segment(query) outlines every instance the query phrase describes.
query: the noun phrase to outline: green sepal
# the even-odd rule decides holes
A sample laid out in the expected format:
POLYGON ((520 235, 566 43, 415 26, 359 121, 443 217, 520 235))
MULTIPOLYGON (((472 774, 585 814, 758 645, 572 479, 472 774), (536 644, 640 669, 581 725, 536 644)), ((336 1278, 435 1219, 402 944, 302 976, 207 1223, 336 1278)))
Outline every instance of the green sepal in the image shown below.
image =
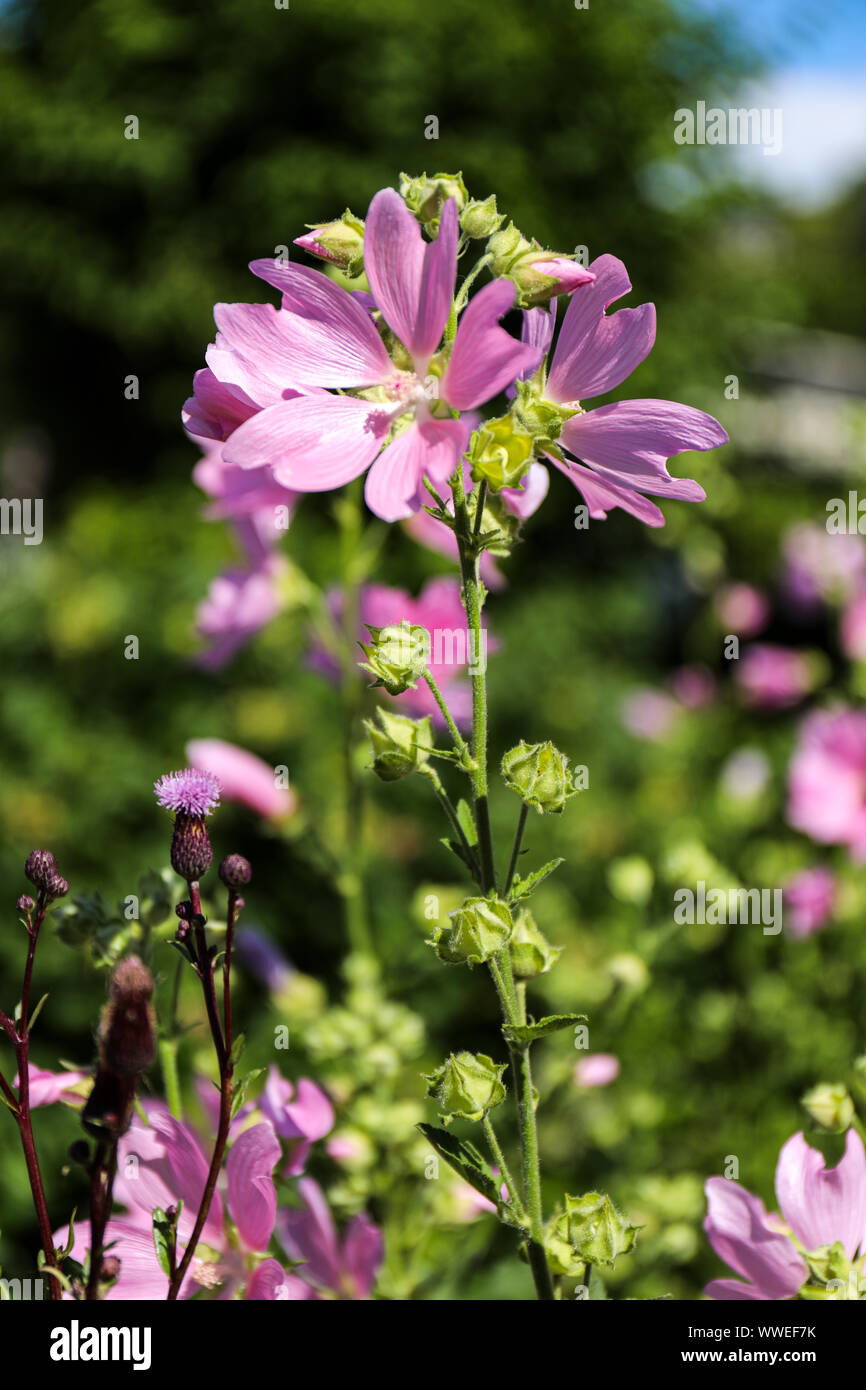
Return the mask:
POLYGON ((459 1138, 454 1134, 426 1123, 419 1123, 416 1127, 444 1161, 478 1192, 499 1207, 502 1203, 497 1182, 490 1166, 475 1146, 459 1138))
POLYGON ((564 857, 557 857, 524 877, 515 874, 511 892, 512 899, 518 901, 526 898, 550 875, 564 862, 564 857))
POLYGON ((504 1024, 502 1029, 506 1042, 517 1047, 527 1047, 538 1038, 588 1020, 586 1015, 569 1013, 547 1016, 533 1023, 522 1025, 504 1024))
POLYGON ((233 1088, 230 1116, 233 1120, 246 1101, 247 1091, 251 1082, 264 1072, 266 1068, 256 1068, 245 1075, 233 1088))

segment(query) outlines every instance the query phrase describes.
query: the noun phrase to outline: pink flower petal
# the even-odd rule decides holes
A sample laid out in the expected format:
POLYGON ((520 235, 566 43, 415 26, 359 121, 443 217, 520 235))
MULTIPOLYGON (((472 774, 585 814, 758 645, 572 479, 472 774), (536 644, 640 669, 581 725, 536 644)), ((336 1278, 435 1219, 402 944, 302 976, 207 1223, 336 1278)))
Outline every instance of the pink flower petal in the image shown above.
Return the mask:
POLYGON ((807 1279, 807 1269, 788 1237, 772 1229, 766 1210, 759 1199, 732 1180, 716 1177, 708 1180, 705 1186, 708 1202, 708 1212, 703 1226, 715 1252, 736 1273, 748 1280, 772 1299, 783 1299, 793 1296, 807 1279))
POLYGON ((256 411, 258 407, 239 387, 234 387, 217 380, 210 368, 203 368, 194 375, 193 396, 186 401, 182 413, 184 426, 191 435, 222 441, 241 423, 256 411))
POLYGON ((670 482, 689 485, 686 500, 702 500, 705 494, 692 480, 671 480, 666 470, 666 460, 686 450, 708 450, 726 443, 728 436, 716 420, 704 412, 675 402, 650 399, 635 399, 602 406, 566 421, 561 434, 562 445, 583 462, 606 470, 610 481, 654 491, 659 481, 665 495, 671 496, 670 482))
POLYGON ((611 509, 619 507, 647 525, 658 527, 665 525, 664 516, 660 509, 633 487, 626 487, 603 478, 599 474, 576 463, 562 464, 552 456, 548 456, 551 462, 573 482, 583 496, 593 519, 605 519, 611 509))
POLYGON ((288 381, 315 386, 336 387, 360 387, 378 384, 393 374, 394 369, 375 326, 361 304, 347 291, 322 272, 313 268, 274 260, 256 260, 249 265, 252 272, 283 292, 282 313, 274 320, 280 327, 281 357, 288 381))
POLYGON ((811 1251, 819 1245, 842 1241, 848 1258, 854 1259, 859 1249, 866 1251, 866 1153, 861 1139, 853 1129, 848 1130, 845 1155, 834 1168, 827 1169, 822 1154, 807 1144, 802 1132, 795 1134, 781 1149, 776 1174, 776 1193, 785 1219, 805 1247, 811 1251))
POLYGON ((223 796, 247 806, 264 817, 282 817, 292 813, 296 804, 295 797, 289 789, 277 785, 274 768, 250 752, 221 739, 192 739, 186 746, 186 755, 190 766, 200 771, 212 773, 219 779, 223 796))
POLYGON ((243 1132, 235 1141, 230 1150, 226 1164, 228 1209, 242 1240, 249 1250, 266 1251, 274 1228, 277 1206, 276 1189, 271 1175, 274 1167, 281 1157, 281 1148, 271 1125, 265 1121, 243 1132))
POLYGON ((336 1231, 328 1205, 323 1193, 313 1179, 301 1178, 298 1183, 298 1190, 304 1204, 304 1210, 282 1210, 279 1215, 279 1239, 292 1259, 306 1261, 300 1268, 302 1277, 321 1287, 337 1290, 340 1285, 341 1270, 336 1231))
POLYGON ((327 395, 287 400, 264 410, 238 428, 224 447, 224 459, 244 468, 270 464, 279 483, 302 492, 324 491, 337 487, 359 476, 378 453, 389 424, 383 413, 369 402, 353 397, 327 395))
POLYGON ((353 1283, 357 1299, 369 1298, 384 1256, 384 1244, 381 1230, 362 1213, 353 1219, 347 1228, 343 1243, 343 1261, 345 1272, 353 1283))
POLYGON ((246 1301, 303 1301, 312 1299, 314 1295, 310 1287, 295 1276, 286 1273, 277 1260, 271 1258, 262 1262, 253 1273, 247 1285, 245 1296, 246 1301))
POLYGON ((620 311, 608 318, 605 313, 607 307, 630 290, 631 286, 623 263, 613 256, 603 255, 595 260, 589 268, 596 276, 595 282, 574 295, 570 301, 554 355, 547 392, 550 399, 559 402, 578 401, 605 393, 624 381, 651 350, 655 336, 655 307, 650 304, 620 311))
POLYGON ((365 485, 365 500, 370 510, 382 519, 389 522, 409 517, 420 508, 424 499, 430 500, 421 481, 425 474, 437 485, 443 486, 456 467, 467 436, 461 421, 428 419, 415 421, 385 448, 370 468, 365 485))
POLYGON ((515 287, 509 280, 496 280, 479 291, 471 300, 461 316, 448 366, 440 386, 441 396, 454 408, 460 410, 472 409, 491 399, 522 374, 529 374, 537 368, 544 354, 540 348, 519 342, 499 326, 499 320, 514 305, 515 287))
POLYGON ((534 462, 523 479, 520 486, 516 488, 503 488, 500 494, 508 509, 523 520, 533 515, 543 501, 549 489, 549 473, 543 464, 534 462))
POLYGON ((365 269, 376 302, 389 326, 411 354, 418 374, 423 376, 430 358, 438 346, 450 311, 456 278, 457 215, 455 200, 449 199, 442 211, 438 236, 435 242, 425 244, 419 224, 402 199, 393 189, 383 189, 372 198, 365 225, 364 246, 365 269))
POLYGON ((767 1301, 774 1300, 775 1296, 760 1289, 754 1285, 731 1279, 720 1279, 712 1281, 705 1286, 704 1292, 711 1299, 722 1301, 767 1301))

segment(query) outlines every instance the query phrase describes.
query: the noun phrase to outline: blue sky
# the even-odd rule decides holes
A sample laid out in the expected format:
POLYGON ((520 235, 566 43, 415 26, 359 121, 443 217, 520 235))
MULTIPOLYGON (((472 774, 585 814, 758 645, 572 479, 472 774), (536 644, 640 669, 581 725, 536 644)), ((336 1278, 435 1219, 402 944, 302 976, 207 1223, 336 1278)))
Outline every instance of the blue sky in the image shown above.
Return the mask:
POLYGON ((680 0, 687 9, 697 7, 728 19, 764 56, 768 70, 760 82, 742 94, 741 103, 782 111, 783 147, 778 156, 767 158, 755 147, 740 147, 733 151, 743 178, 773 191, 798 208, 816 208, 833 201, 854 179, 866 177, 866 0, 680 0))

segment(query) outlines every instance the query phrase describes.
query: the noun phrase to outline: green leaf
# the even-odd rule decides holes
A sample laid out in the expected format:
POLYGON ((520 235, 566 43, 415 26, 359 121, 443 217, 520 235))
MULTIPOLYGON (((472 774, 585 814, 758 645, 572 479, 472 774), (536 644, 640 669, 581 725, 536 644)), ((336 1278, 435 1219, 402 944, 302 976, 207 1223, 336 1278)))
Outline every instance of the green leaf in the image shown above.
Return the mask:
POLYGON ((538 1038, 586 1021, 587 1015, 570 1013, 547 1016, 536 1022, 524 1025, 513 1025, 507 1024, 503 1026, 503 1035, 508 1043, 520 1047, 526 1047, 538 1038))
POLYGON ((485 1158, 473 1145, 462 1140, 450 1132, 421 1122, 417 1127, 433 1148, 466 1182, 498 1207, 502 1205, 498 1182, 485 1158))
POLYGON ((230 1054, 230 1060, 233 1065, 238 1062, 245 1048, 246 1041, 244 1033, 240 1033, 235 1038, 233 1042, 230 1054))
POLYGON ((38 1016, 49 996, 47 992, 42 997, 37 1004, 30 1017, 28 1024, 28 1037, 31 1032, 38 1016))
POLYGON ((257 1068, 246 1074, 235 1086, 233 1092, 231 1111, 231 1120, 235 1117, 244 1104, 249 1086, 256 1078, 264 1072, 266 1068, 257 1068))
POLYGON ((12 1114, 17 1116, 18 1112, 17 1107, 12 1104, 7 1098, 3 1092, 0 1092, 0 1101, 12 1114))
POLYGON ((440 839, 440 843, 450 850, 470 871, 474 875, 477 867, 472 859, 467 854, 462 844, 444 837, 440 839))
POLYGON ((478 844, 477 830, 472 810, 465 799, 461 798, 457 805, 457 818, 469 844, 473 847, 478 844))
POLYGON ((515 875, 511 895, 514 901, 519 901, 526 898, 551 874, 565 861, 561 856, 550 861, 525 877, 515 875))
POLYGON ((171 1278, 175 1260, 176 1244, 176 1218, 169 1218, 165 1210, 161 1208, 155 1208, 152 1213, 154 1247, 159 1265, 164 1274, 171 1278))

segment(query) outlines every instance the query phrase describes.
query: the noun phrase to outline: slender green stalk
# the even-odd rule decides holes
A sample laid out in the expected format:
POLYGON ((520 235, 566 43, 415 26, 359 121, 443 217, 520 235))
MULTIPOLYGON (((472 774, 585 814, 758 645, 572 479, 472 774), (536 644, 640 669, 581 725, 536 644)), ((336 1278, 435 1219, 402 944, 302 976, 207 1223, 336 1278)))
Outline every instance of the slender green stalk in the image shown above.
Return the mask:
POLYGON ((510 893, 518 861, 529 808, 525 802, 521 802, 521 806, 509 863, 504 889, 504 897, 508 897, 510 893))
POLYGON ((519 1191, 512 1177, 489 1116, 485 1115, 482 1122, 489 1147, 494 1161, 498 1166, 516 1212, 519 1217, 526 1217, 519 1191))
POLYGON ((337 876, 336 885, 343 901, 348 939, 353 951, 371 955, 373 950, 364 891, 363 859, 364 855, 363 827, 364 795, 362 782, 355 765, 355 742, 361 709, 362 689, 358 676, 356 651, 360 618, 361 584, 357 561, 362 525, 360 494, 356 486, 347 489, 337 509, 337 517, 340 530, 340 549, 342 588, 342 658, 341 703, 343 715, 344 844, 343 867, 337 876))
POLYGON ((422 775, 426 776, 431 782, 456 838, 463 850, 471 869, 474 878, 478 881, 480 876, 480 869, 474 847, 470 843, 461 824, 456 810, 435 769, 428 764, 420 770, 422 775))
POLYGON ((424 674, 424 678, 444 718, 456 750, 463 766, 470 770, 472 762, 471 754, 456 724, 437 683, 428 669, 424 674))
MULTIPOLYGON (((497 884, 488 797, 487 751, 488 721, 486 674, 483 658, 481 613, 484 591, 479 572, 480 557, 477 545, 483 511, 484 494, 480 491, 474 528, 471 532, 461 469, 457 470, 453 484, 455 519, 462 580, 462 593, 472 644, 473 666, 472 670, 473 718, 472 748, 474 765, 470 772, 473 789, 481 875, 481 892, 497 891, 497 884)), ((544 1228, 537 1123, 528 1048, 508 1047, 516 1097, 521 1158, 522 1193, 530 1228, 527 1244, 529 1262, 538 1299, 551 1302, 555 1297, 552 1278, 544 1247, 544 1228)), ((515 988, 508 950, 488 963, 499 997, 505 1024, 520 1024, 523 1010, 515 988)), ((509 890, 516 866, 526 815, 522 815, 507 874, 509 890)))

